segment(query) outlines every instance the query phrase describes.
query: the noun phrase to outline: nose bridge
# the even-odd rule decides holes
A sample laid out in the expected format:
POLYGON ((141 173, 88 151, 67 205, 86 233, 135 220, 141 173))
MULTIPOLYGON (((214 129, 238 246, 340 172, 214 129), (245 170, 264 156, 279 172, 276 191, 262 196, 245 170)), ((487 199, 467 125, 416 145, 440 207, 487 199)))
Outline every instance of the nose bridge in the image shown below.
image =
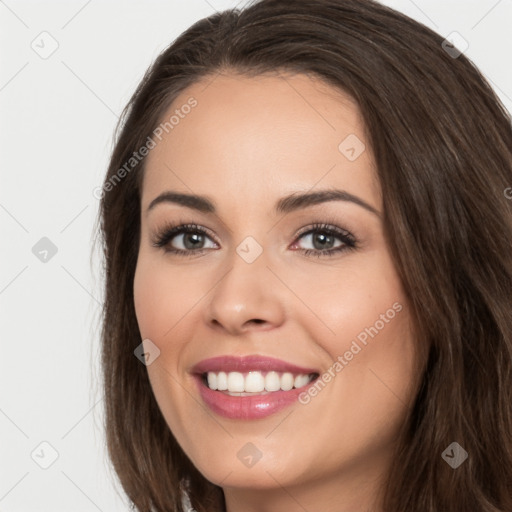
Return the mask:
POLYGON ((253 236, 247 236, 234 249, 233 253, 228 259, 229 270, 221 280, 216 288, 219 295, 223 295, 227 305, 239 301, 247 306, 255 301, 259 296, 265 296, 269 278, 271 274, 267 266, 269 263, 268 252, 253 236))
POLYGON ((227 262, 228 268, 212 291, 210 298, 208 312, 209 321, 215 321, 229 330, 240 330, 249 321, 255 321, 274 324, 279 324, 282 320, 284 308, 280 301, 280 295, 276 291, 273 273, 268 269, 270 251, 266 249, 253 236, 248 236, 238 244, 227 262))
POLYGON ((259 236, 261 243, 256 240, 257 239, 250 235, 244 238, 236 248, 235 251, 239 258, 244 261, 247 265, 251 265, 255 263, 263 254, 265 251, 265 256, 263 259, 267 259, 269 253, 269 249, 267 246, 264 250, 263 242, 259 236))

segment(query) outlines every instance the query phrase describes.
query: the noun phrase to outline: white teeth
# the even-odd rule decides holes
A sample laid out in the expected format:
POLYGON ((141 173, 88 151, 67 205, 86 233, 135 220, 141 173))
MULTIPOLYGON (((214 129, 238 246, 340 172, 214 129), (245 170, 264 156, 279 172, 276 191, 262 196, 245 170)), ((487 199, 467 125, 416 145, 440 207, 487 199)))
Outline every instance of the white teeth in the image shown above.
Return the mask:
POLYGON ((227 385, 228 391, 233 392, 245 392, 244 385, 244 377, 242 373, 236 372, 229 372, 227 376, 227 385))
POLYGON ((265 378, 265 390, 271 392, 280 390, 280 378, 278 373, 274 371, 268 372, 265 378))
POLYGON ((262 392, 265 388, 265 379, 260 372, 249 372, 245 378, 244 389, 245 392, 262 392))
POLYGON ((217 388, 219 391, 223 391, 228 389, 227 378, 227 376, 225 372, 220 372, 217 376, 217 388))
POLYGON ((209 372, 207 375, 208 387, 213 390, 217 390, 217 383, 218 381, 217 374, 213 373, 214 372, 209 372))
POLYGON ((206 376, 208 387, 213 390, 226 391, 229 393, 253 393, 272 392, 281 390, 288 391, 294 388, 299 388, 304 386, 313 380, 313 374, 304 374, 294 375, 288 371, 283 373, 272 371, 265 373, 258 371, 251 371, 245 374, 238 372, 208 372, 206 376))
POLYGON ((292 389, 294 384, 294 376, 290 373, 284 373, 281 377, 281 389, 287 391, 292 389))
POLYGON ((294 387, 297 388, 303 387, 309 383, 310 379, 308 375, 299 375, 295 377, 294 383, 294 387))

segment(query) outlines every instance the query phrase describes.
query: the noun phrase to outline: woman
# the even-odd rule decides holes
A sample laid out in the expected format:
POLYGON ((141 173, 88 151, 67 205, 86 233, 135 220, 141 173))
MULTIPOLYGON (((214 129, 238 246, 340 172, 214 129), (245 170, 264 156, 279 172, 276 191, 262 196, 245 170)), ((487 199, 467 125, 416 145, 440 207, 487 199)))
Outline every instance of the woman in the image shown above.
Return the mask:
POLYGON ((186 30, 151 66, 125 110, 101 196, 101 225, 106 263, 106 297, 102 337, 107 439, 110 457, 125 491, 138 511, 182 511, 188 500, 196 511, 312 511, 438 512, 444 510, 504 512, 512 510, 512 209, 506 192, 512 184, 512 133, 509 114, 473 64, 435 33, 407 17, 369 0, 309 0, 305 2, 262 0, 242 9, 215 14, 186 30))

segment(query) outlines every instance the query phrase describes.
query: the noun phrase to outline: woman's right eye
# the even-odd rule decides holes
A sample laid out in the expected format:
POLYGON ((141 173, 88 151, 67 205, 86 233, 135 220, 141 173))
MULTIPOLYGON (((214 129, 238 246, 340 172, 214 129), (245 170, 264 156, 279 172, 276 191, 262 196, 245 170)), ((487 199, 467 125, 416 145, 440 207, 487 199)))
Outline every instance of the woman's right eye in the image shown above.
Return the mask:
MULTIPOLYGON (((206 239, 212 240, 207 231, 203 228, 195 224, 182 224, 174 226, 166 226, 156 237, 151 244, 155 247, 160 247, 164 248, 165 252, 183 256, 189 256, 197 253, 202 254, 205 250, 204 244, 206 239), (182 247, 172 247, 171 243, 177 244, 182 247)), ((209 248, 215 248, 215 243, 209 248)))

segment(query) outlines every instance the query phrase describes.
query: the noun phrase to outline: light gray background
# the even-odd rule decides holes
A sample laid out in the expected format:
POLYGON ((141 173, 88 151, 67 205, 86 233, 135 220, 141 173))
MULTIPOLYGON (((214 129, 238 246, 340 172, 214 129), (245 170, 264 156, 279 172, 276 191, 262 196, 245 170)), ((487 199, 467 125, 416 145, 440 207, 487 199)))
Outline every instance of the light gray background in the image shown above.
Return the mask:
MULTIPOLYGON (((199 18, 236 5, 237 1, 209 0, 127 2, 90 0, 53 2, 0 0, 0 128, 1 154, 0 223, 2 231, 2 262, 0 273, 1 340, 0 433, 0 512, 84 512, 129 510, 108 465, 101 426, 103 409, 100 397, 98 327, 102 290, 98 256, 91 265, 89 258, 98 203, 92 190, 101 184, 110 151, 114 126, 120 113, 149 64, 177 36, 199 18), (50 238, 58 252, 43 263, 31 250, 42 237, 50 238), (42 58, 31 45, 40 52, 49 51, 53 43, 59 46, 49 58, 42 58), (52 450, 41 442, 49 443, 59 456, 46 470, 39 466, 52 463, 52 450)), ((390 0, 383 2, 426 24, 445 37, 457 30, 470 44, 466 51, 491 82, 508 109, 512 111, 511 29, 512 2, 491 0, 390 0)))

